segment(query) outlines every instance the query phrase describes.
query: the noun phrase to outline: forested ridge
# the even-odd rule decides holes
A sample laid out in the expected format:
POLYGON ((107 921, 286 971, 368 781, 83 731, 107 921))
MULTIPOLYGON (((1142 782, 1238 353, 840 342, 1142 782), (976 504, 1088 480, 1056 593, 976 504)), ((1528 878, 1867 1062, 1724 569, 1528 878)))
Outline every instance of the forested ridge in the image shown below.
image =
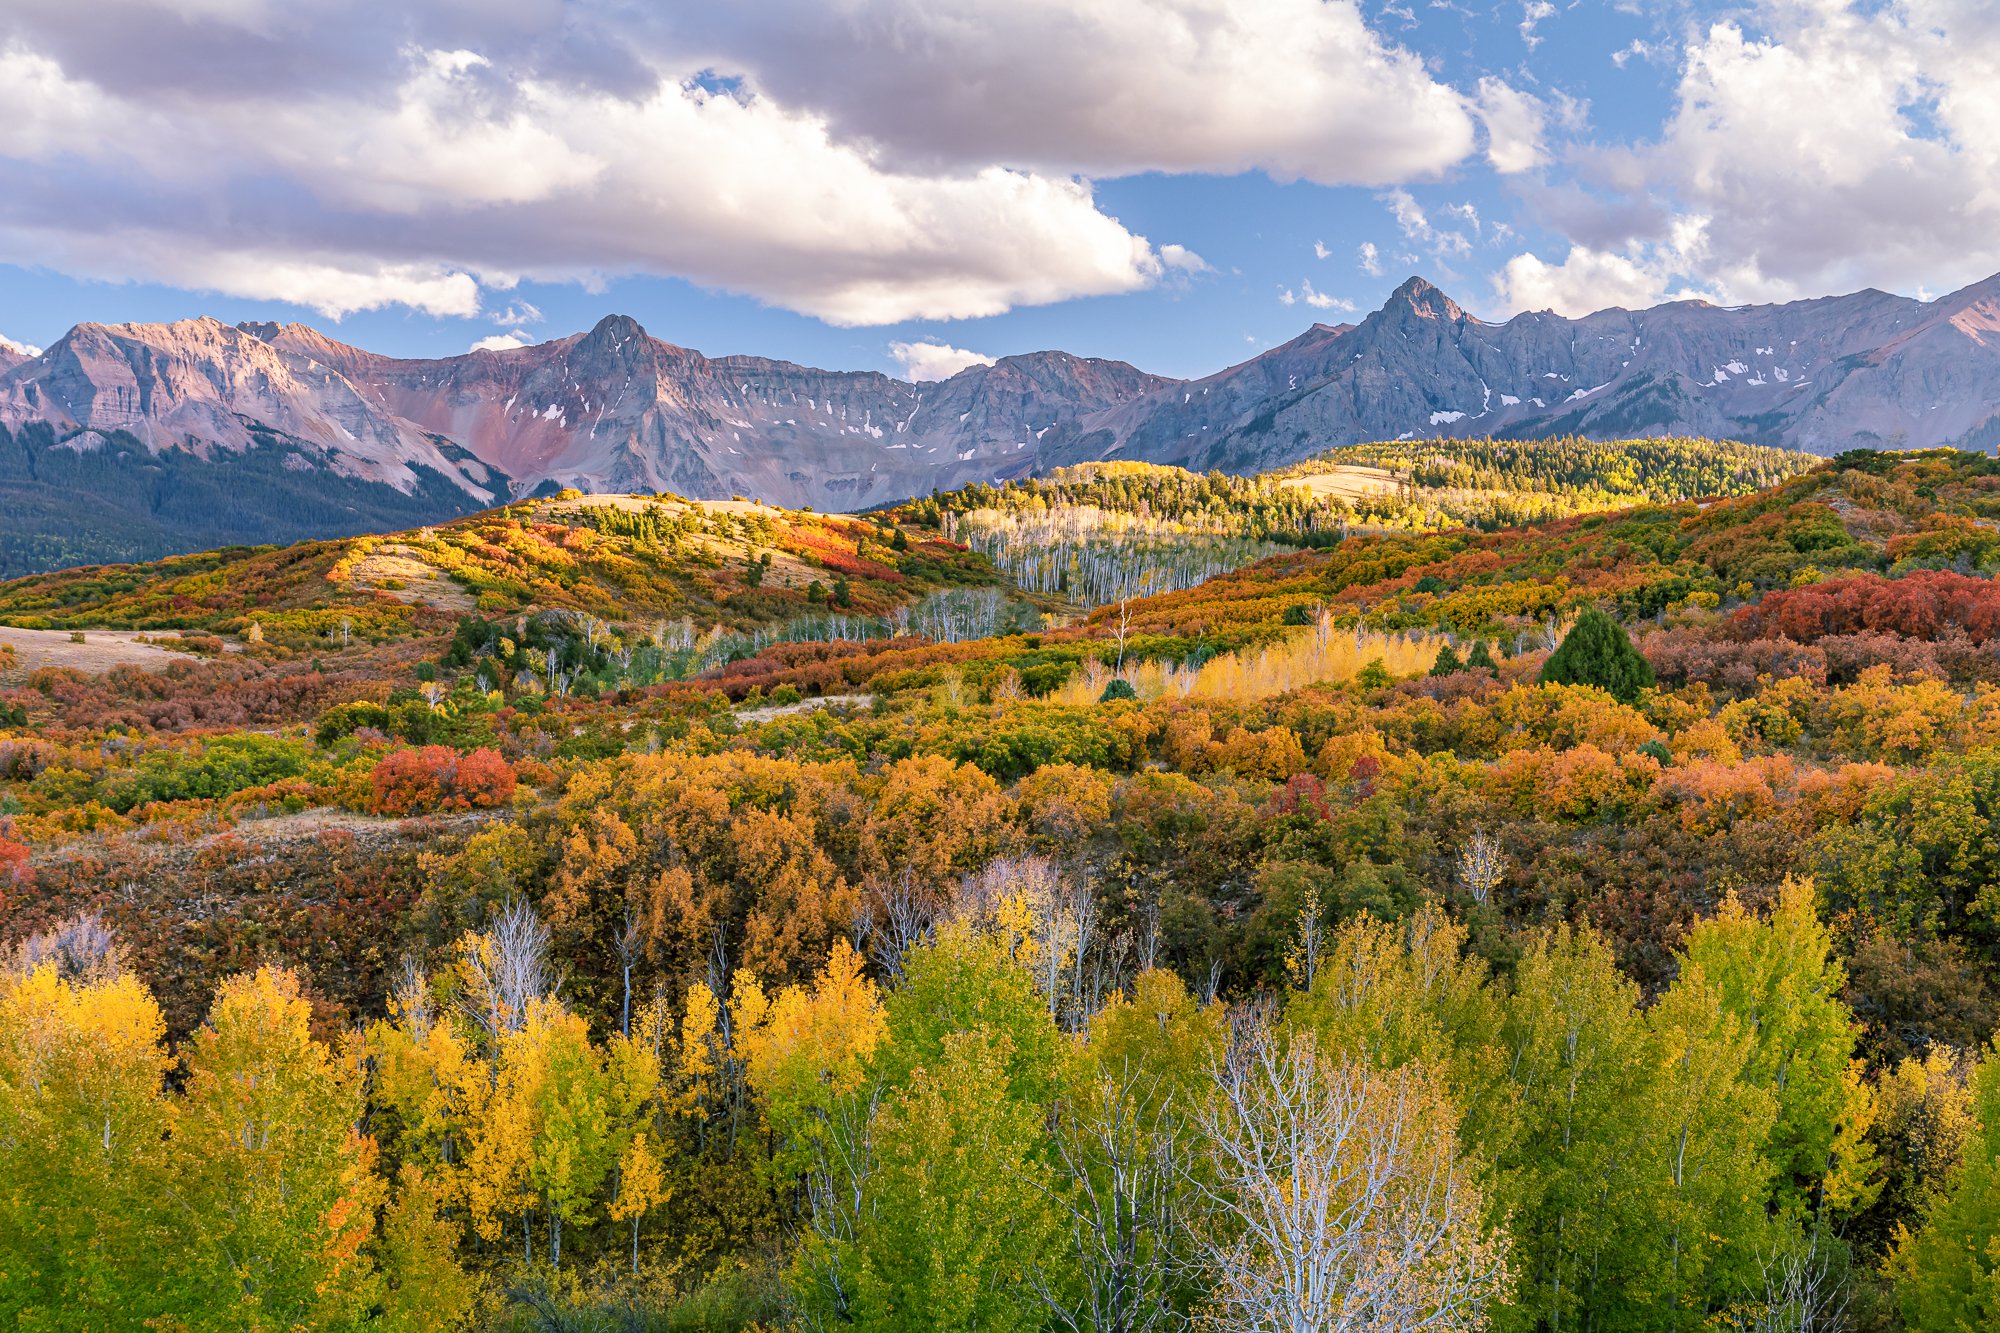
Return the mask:
MULTIPOLYGON (((943 525, 1035 503, 1026 488, 846 520, 547 500, 397 539, 462 598, 402 601, 382 545, 322 544, 46 577, 0 586, 0 623, 147 628, 183 654, 167 669, 33 667, 0 651, 0 1310, 22 1328, 1757 1330, 1954 1333, 2000 1326, 2000 596, 2000 463, 1977 455, 1851 455, 1732 499, 1679 498, 1515 528, 1349 529, 1153 595, 1020 592, 943 525)), ((1163 498, 1061 497, 1164 526, 1150 537, 1232 536, 1202 481, 1131 473, 1163 498)), ((1537 475, 1572 476, 1559 446, 1537 475)))

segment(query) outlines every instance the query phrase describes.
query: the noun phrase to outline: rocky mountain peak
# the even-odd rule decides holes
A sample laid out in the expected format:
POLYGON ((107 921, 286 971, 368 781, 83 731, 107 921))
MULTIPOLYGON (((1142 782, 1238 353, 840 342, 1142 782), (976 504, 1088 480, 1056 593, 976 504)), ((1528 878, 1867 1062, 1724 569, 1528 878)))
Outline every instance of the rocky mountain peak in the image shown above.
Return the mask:
POLYGON ((1420 276, 1412 276, 1397 288, 1385 305, 1384 312, 1399 312, 1406 308, 1420 317, 1455 322, 1466 320, 1467 316, 1461 307, 1441 290, 1420 276))
POLYGON ((581 345, 596 347, 613 347, 627 342, 647 340, 649 334, 631 315, 611 314, 602 318, 583 337, 581 345))

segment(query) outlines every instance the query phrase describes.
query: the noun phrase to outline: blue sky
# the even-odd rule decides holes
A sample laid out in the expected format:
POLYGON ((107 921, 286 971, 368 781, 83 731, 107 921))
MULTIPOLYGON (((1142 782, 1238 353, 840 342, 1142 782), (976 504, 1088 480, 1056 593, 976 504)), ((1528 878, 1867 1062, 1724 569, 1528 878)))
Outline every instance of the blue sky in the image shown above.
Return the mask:
POLYGON ((754 352, 827 367, 938 374, 977 356, 1059 347, 1176 375, 1202 375, 1323 323, 1360 318, 1412 272, 1428 277, 1485 318, 1694 296, 1734 303, 1814 296, 1872 285, 1929 297, 2000 270, 2000 108, 1985 73, 2000 55, 2000 17, 1979 0, 1781 0, 1731 5, 1542 0, 846 0, 665 8, 638 19, 622 5, 503 0, 482 7, 308 0, 21 0, 0 17, 0 245, 0 335, 43 346, 79 320, 297 319, 392 355, 454 355, 484 338, 542 341, 624 312, 662 338, 711 353, 754 352))

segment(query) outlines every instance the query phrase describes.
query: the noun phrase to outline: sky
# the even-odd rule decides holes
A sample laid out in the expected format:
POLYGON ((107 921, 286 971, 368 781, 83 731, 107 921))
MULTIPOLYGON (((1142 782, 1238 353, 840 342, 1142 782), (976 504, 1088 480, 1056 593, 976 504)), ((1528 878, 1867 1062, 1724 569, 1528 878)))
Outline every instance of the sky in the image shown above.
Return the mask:
POLYGON ((1482 319, 1705 298, 1725 305, 1802 299, 1874 287, 1929 299, 2000 271, 2000 3, 1984 0, 671 0, 8 0, 0 9, 0 337, 44 347, 78 321, 297 319, 381 353, 431 357, 566 336, 615 311, 684 347, 931 379, 992 357, 1056 347, 1182 377, 1211 373, 1323 323, 1359 320, 1409 275, 1428 277, 1482 319))

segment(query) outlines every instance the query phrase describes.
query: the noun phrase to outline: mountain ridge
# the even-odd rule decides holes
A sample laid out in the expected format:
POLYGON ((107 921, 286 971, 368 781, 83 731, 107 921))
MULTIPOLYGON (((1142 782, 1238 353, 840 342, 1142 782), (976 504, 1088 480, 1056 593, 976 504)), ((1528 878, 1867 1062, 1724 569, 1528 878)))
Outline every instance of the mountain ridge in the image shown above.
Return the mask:
MULTIPOLYGON (((432 358, 395 358, 344 343, 306 324, 193 319, 161 324, 79 324, 38 355, 0 360, 0 432, 40 431, 16 475, 0 470, 0 494, 46 485, 33 462, 53 449, 101 456, 136 513, 156 505, 143 494, 169 454, 225 486, 229 470, 254 453, 308 490, 316 474, 436 510, 439 518, 540 491, 670 492, 703 499, 742 495, 835 511, 864 509, 978 481, 1004 481, 1083 462, 1123 459, 1248 474, 1349 444, 1453 436, 1512 438, 1682 436, 1737 439, 1827 455, 1855 447, 1992 449, 2000 434, 2000 275, 1928 302, 1874 290, 1773 305, 1722 307, 1692 300, 1568 319, 1542 310, 1488 323, 1421 276, 1404 281, 1377 310, 1351 323, 1313 324, 1291 340, 1206 376, 1186 381, 1057 350, 1010 355, 937 381, 909 382, 875 371, 831 371, 744 353, 713 357, 653 336, 629 315, 608 314, 589 329, 534 345, 432 358)), ((372 507, 347 496, 334 514, 301 517, 293 536, 330 535, 372 507)))

